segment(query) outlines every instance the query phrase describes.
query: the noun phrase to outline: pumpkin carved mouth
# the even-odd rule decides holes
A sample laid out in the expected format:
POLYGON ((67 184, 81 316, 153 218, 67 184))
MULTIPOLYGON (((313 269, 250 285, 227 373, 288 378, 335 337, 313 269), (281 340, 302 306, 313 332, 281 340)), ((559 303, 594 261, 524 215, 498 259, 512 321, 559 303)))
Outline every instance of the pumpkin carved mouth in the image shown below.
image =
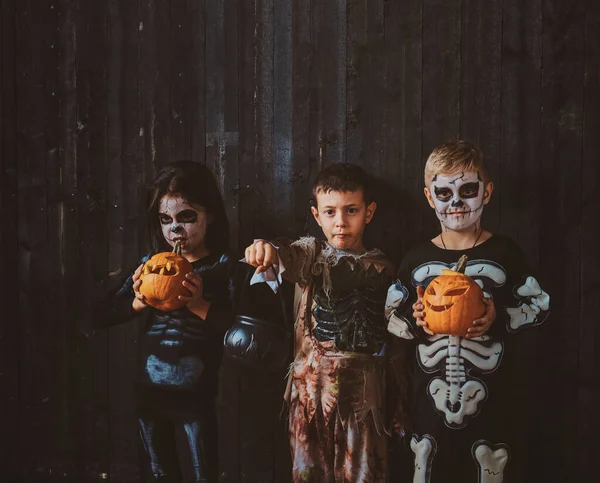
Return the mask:
POLYGON ((144 275, 155 274, 166 276, 173 276, 178 275, 179 271, 177 264, 173 260, 168 259, 167 263, 160 263, 152 264, 148 263, 144 268, 144 275))
POLYGON ((441 312, 449 309, 455 304, 453 303, 452 303, 444 305, 433 305, 428 301, 426 301, 427 307, 432 310, 436 312, 441 312))

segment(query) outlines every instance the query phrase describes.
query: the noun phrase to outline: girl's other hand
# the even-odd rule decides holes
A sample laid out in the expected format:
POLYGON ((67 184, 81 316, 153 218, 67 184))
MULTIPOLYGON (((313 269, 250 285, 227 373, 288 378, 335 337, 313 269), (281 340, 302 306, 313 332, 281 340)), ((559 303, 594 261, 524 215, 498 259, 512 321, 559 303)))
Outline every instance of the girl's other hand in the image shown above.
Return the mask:
POLYGON ((178 298, 186 303, 187 308, 192 312, 203 319, 205 319, 207 314, 210 303, 204 300, 203 295, 203 280, 201 276, 194 272, 190 272, 186 274, 186 280, 182 282, 183 286, 190 291, 191 295, 189 296, 183 296, 181 294, 178 298))

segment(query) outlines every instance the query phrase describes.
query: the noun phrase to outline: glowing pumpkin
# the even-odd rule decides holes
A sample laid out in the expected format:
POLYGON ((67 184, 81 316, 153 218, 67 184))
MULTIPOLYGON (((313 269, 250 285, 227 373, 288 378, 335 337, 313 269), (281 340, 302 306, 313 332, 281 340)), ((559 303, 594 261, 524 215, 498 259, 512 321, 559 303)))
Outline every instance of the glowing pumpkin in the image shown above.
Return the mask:
POLYGON ((460 259, 455 270, 443 270, 441 275, 432 280, 426 289, 423 298, 423 302, 426 321, 430 330, 436 334, 463 336, 467 335, 467 329, 471 327, 474 320, 482 316, 485 312, 485 306, 483 302, 483 292, 479 285, 470 277, 464 273, 468 256, 463 255, 460 259))
POLYGON ((162 311, 172 311, 183 307, 187 302, 178 299, 179 295, 187 296, 191 295, 190 291, 181 284, 186 278, 186 274, 193 271, 193 267, 191 263, 181 256, 181 250, 178 241, 174 248, 173 252, 163 252, 156 254, 148 260, 144 266, 141 277, 142 283, 140 287, 140 292, 145 298, 146 303, 151 306, 162 311))

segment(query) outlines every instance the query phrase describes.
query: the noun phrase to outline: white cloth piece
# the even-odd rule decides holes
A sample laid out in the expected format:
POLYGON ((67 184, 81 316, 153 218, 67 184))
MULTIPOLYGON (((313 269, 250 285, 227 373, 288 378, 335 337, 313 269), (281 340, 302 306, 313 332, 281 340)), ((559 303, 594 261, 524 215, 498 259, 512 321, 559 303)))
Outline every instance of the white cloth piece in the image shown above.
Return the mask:
MULTIPOLYGON (((280 286, 283 282, 282 275, 286 269, 279 255, 279 248, 272 243, 269 243, 278 250, 278 262, 272 265, 270 269, 264 272, 258 273, 255 272, 250 281, 250 286, 259 283, 266 283, 271 288, 274 293, 277 293, 279 284, 280 286)), ((239 260, 244 263, 247 263, 246 258, 239 260)), ((260 241, 266 241, 264 240, 256 239, 253 243, 260 241)))

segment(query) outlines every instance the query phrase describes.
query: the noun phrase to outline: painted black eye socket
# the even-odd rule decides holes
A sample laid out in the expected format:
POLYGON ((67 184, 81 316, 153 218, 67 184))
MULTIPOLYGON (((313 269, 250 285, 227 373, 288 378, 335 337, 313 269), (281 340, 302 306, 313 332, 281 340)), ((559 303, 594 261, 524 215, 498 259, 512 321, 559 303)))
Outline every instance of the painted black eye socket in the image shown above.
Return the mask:
POLYGON ((466 183, 459 188, 459 195, 463 198, 474 198, 478 196, 479 190, 479 183, 472 182, 470 183, 466 183))
POLYGON ((161 224, 166 225, 172 223, 172 219, 170 216, 163 214, 159 214, 159 220, 161 224))
POLYGON ((442 187, 443 188, 439 188, 434 186, 434 193, 436 197, 439 201, 446 202, 450 200, 452 198, 453 194, 451 189, 442 187))
POLYGON ((461 288, 453 288, 446 291, 443 295, 446 296, 458 296, 462 295, 467 291, 467 287, 463 287, 461 288))
POLYGON ((198 215, 196 211, 190 210, 185 210, 177 214, 176 219, 179 223, 194 223, 197 221, 198 215))

